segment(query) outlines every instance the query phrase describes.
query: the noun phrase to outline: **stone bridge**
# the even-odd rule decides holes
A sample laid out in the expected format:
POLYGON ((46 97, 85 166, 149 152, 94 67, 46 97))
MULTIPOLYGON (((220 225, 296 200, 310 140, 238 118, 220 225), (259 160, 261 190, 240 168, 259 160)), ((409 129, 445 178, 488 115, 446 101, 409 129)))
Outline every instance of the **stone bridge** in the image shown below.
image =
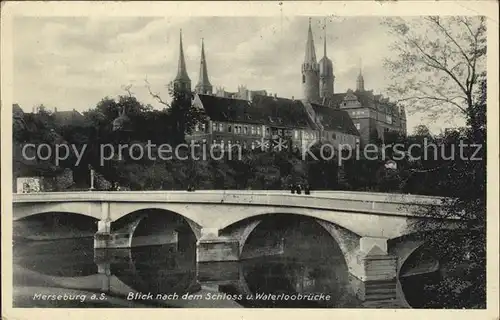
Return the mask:
MULTIPOLYGON (((180 191, 116 192, 86 192, 13 194, 14 235, 35 239, 34 233, 40 232, 40 225, 33 222, 37 217, 55 213, 73 214, 75 218, 87 216, 94 221, 95 228, 85 233, 94 237, 94 248, 99 249, 126 248, 149 245, 189 242, 189 234, 196 244, 196 258, 198 263, 229 261, 237 261, 245 258, 243 251, 246 241, 259 224, 273 216, 282 215, 293 215, 316 221, 336 242, 341 250, 350 273, 364 284, 373 281, 385 281, 397 279, 404 262, 423 243, 412 236, 416 232, 427 232, 444 229, 455 229, 460 227, 460 221, 452 217, 446 220, 431 218, 422 213, 428 206, 441 207, 440 198, 412 195, 335 191, 315 191, 310 195, 289 193, 284 191, 254 191, 213 190, 192 192, 180 191), (419 230, 415 230, 414 222, 428 220, 419 230)), ((362 299, 370 294, 361 288, 359 294, 362 299)), ((42 238, 50 238, 55 232, 49 231, 42 238)), ((79 228, 75 235, 86 234, 79 228)))

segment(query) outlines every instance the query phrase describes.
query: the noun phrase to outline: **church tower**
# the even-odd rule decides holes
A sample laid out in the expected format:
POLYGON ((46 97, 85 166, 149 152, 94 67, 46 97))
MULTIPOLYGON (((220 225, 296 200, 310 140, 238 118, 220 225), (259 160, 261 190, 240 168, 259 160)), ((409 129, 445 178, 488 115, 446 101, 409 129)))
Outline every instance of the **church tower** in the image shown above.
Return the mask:
POLYGON ((326 39, 326 23, 325 23, 324 46, 324 55, 322 59, 321 59, 319 63, 320 85, 320 98, 323 100, 332 98, 334 93, 334 82, 333 65, 331 60, 327 57, 327 53, 326 46, 327 48, 326 39))
POLYGON ((183 49, 182 36, 182 30, 180 30, 180 50, 178 64, 178 71, 176 77, 173 82, 174 84, 174 89, 177 91, 191 91, 191 81, 187 73, 186 66, 183 49))
POLYGON ((311 19, 309 19, 309 24, 308 35, 306 44, 305 57, 304 62, 302 65, 302 79, 303 95, 305 99, 311 102, 319 102, 320 98, 319 93, 319 86, 320 82, 319 75, 319 66, 317 62, 311 25, 311 19))
POLYGON ((362 69, 360 66, 359 72, 356 83, 356 91, 360 91, 361 92, 365 90, 364 83, 364 78, 362 73, 362 69))
POLYGON ((212 94, 213 89, 211 84, 210 84, 207 70, 207 66, 206 61, 204 49, 204 42, 202 37, 201 50, 201 56, 200 67, 199 78, 198 83, 195 88, 195 91, 200 94, 212 94))

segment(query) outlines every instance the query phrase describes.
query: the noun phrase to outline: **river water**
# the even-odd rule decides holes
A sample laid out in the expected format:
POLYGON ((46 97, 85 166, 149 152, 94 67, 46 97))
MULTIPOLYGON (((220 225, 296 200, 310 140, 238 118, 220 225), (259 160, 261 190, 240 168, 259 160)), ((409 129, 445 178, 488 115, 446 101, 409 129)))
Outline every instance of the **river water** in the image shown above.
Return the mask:
MULTIPOLYGON (((13 248, 13 307, 72 307, 77 308, 112 307, 151 308, 155 307, 252 308, 428 308, 447 308, 455 306, 447 302, 435 288, 429 291, 429 287, 447 280, 441 271, 410 276, 405 276, 397 281, 370 283, 362 283, 350 275, 343 255, 337 243, 323 228, 313 221, 284 216, 262 221, 250 235, 244 245, 239 262, 196 263, 196 238, 191 231, 183 231, 175 244, 127 249, 93 250, 93 237, 52 240, 42 240, 55 233, 50 230, 44 233, 49 236, 30 240, 16 241, 13 248), (364 302, 357 298, 361 291, 367 297, 364 302)), ((425 256, 414 255, 413 267, 425 265, 425 256)), ((27 235, 36 230, 32 224, 27 235)), ((446 270, 446 264, 441 263, 441 269, 446 270)))
POLYGON ((49 241, 35 241, 14 245, 14 273, 13 278, 14 290, 13 307, 75 307, 79 308, 110 307, 257 307, 357 308, 363 307, 363 303, 357 299, 343 257, 332 255, 314 260, 311 255, 297 253, 251 259, 239 262, 196 264, 194 250, 181 251, 171 246, 160 246, 94 252, 92 238, 49 241))

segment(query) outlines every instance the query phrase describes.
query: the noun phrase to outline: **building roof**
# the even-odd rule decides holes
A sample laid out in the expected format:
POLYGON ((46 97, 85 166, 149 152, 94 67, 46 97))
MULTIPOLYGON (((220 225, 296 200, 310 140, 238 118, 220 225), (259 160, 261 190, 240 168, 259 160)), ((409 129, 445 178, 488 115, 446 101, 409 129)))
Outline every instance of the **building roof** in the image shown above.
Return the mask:
POLYGON ((354 124, 351 118, 347 112, 343 110, 335 109, 325 106, 313 103, 311 103, 315 113, 320 116, 320 120, 321 124, 325 130, 342 132, 343 133, 354 135, 360 135, 354 124))
POLYGON ((209 95, 202 95, 198 95, 207 115, 211 120, 216 121, 240 122, 247 123, 262 124, 279 127, 311 128, 312 124, 309 122, 307 114, 301 101, 267 96, 258 95, 254 96, 252 101, 228 98, 209 95))
POLYGON ((268 120, 267 124, 274 126, 305 128, 313 128, 315 127, 314 123, 309 122, 311 121, 303 104, 300 100, 295 100, 283 98, 267 96, 255 95, 252 101, 252 105, 256 108, 258 113, 264 116, 268 120))
MULTIPOLYGON (((208 117, 213 121, 228 122, 237 122, 259 124, 278 127, 312 129, 316 127, 307 113, 306 107, 301 100, 296 100, 267 96, 255 96, 251 102, 250 101, 220 97, 211 95, 205 95, 199 94, 198 96, 203 106, 208 117)), ((316 114, 321 115, 322 119, 321 123, 325 129, 355 135, 359 135, 348 113, 343 110, 335 109, 317 104, 311 104, 316 114)))
POLYGON ((206 114, 211 120, 225 122, 239 122, 260 123, 259 115, 255 113, 253 109, 249 108, 250 102, 245 100, 235 99, 211 95, 197 94, 202 104, 206 114))
POLYGON ((57 111, 53 113, 54 120, 60 125, 64 126, 65 125, 74 125, 72 126, 84 125, 86 124, 86 120, 84 116, 80 113, 74 109, 70 111, 57 111))
POLYGON ((399 114, 399 107, 393 102, 388 101, 390 100, 385 100, 381 94, 374 95, 372 91, 355 91, 349 90, 344 93, 337 93, 332 96, 331 100, 329 105, 336 108, 341 106, 341 104, 345 99, 349 95, 354 95, 363 107, 379 108, 381 107, 388 111, 392 114, 399 114))
POLYGON ((16 103, 17 104, 13 104, 12 107, 13 117, 16 118, 23 118, 24 114, 24 113, 21 107, 16 103))

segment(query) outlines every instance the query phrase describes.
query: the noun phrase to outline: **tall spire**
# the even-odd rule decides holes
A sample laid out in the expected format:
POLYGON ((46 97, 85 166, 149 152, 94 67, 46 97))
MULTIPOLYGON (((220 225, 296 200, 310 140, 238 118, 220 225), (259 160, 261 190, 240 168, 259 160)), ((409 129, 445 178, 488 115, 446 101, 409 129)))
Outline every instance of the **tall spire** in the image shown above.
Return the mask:
POLYGON ((327 57, 327 51, 326 46, 327 48, 326 41, 326 19, 325 17, 324 28, 324 57, 327 57))
POLYGON ((182 34, 182 28, 180 31, 180 47, 178 65, 178 70, 176 78, 176 80, 185 80, 190 81, 190 79, 187 73, 186 66, 183 49, 182 34))
POLYGON ((313 37, 311 25, 311 18, 309 18, 309 25, 307 41, 306 46, 305 58, 304 63, 317 63, 315 50, 313 37))
POLYGON ((207 94, 212 94, 212 85, 211 85, 209 80, 206 61, 204 47, 204 40, 202 37, 201 42, 202 40, 201 47, 201 56, 200 65, 199 80, 197 85, 196 86, 196 90, 198 93, 207 94))
POLYGON ((362 62, 360 57, 359 68, 359 72, 356 83, 356 90, 359 91, 364 91, 364 78, 362 72, 362 62))
POLYGON ((324 23, 324 54, 319 62, 320 88, 320 97, 323 98, 323 104, 327 104, 329 100, 333 96, 334 92, 334 79, 335 77, 333 73, 333 64, 331 60, 327 56, 327 52, 326 45, 327 47, 326 38, 326 17, 324 23))
POLYGON ((178 90, 186 90, 190 91, 191 89, 191 81, 187 73, 186 66, 183 49, 182 36, 182 28, 180 31, 180 45, 178 65, 178 71, 175 79, 174 80, 174 87, 178 90))
POLYGON ((316 56, 313 37, 311 25, 311 18, 309 18, 309 23, 307 40, 306 44, 305 57, 304 61, 302 65, 302 82, 303 96, 307 101, 314 102, 318 102, 320 97, 320 82, 319 75, 320 67, 316 60, 316 56))

